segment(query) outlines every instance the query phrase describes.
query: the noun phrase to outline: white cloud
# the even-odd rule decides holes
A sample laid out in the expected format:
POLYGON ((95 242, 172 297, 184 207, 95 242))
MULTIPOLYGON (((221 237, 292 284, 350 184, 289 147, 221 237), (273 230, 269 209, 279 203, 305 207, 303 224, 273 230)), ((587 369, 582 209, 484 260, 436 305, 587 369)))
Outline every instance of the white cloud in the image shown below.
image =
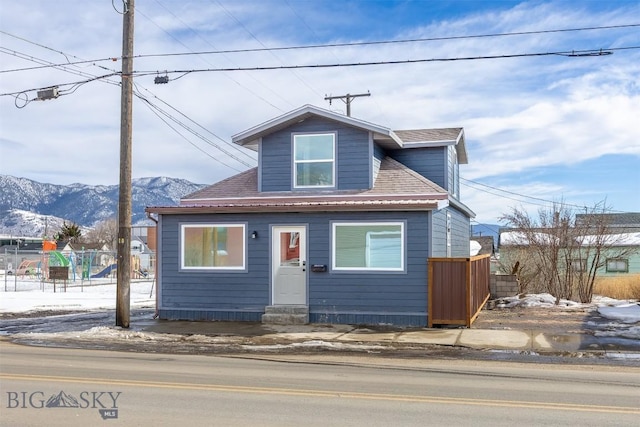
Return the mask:
MULTIPOLYGON (((372 96, 353 101, 353 116, 393 128, 464 126, 471 162, 461 168, 462 176, 476 180, 495 179, 513 189, 508 179, 517 171, 524 177, 541 168, 556 165, 576 165, 611 154, 640 155, 640 130, 636 123, 640 102, 638 82, 640 51, 630 50, 595 58, 539 57, 285 71, 208 72, 170 75, 169 85, 153 85, 153 75, 135 78, 142 94, 167 110, 148 90, 227 142, 232 135, 307 103, 344 112, 344 104, 337 100, 330 107, 323 96, 371 91, 372 96)), ((137 3, 135 54, 146 54, 406 38, 424 38, 625 24, 640 13, 639 5, 624 1, 568 7, 562 2, 527 2, 490 9, 453 10, 442 19, 427 15, 420 21, 405 12, 417 4, 404 4, 382 11, 368 3, 354 2, 349 4, 265 2, 181 2, 166 0, 137 3), (382 18, 407 24, 379 26, 382 18)), ((80 181, 89 184, 114 184, 118 180, 120 87, 94 82, 83 85, 70 95, 16 109, 10 97, 0 97, 1 157, 17 160, 2 164, 2 173, 62 184, 80 181)), ((555 33, 342 48, 294 50, 254 53, 136 58, 135 70, 166 71, 228 67, 355 62, 495 55, 628 46, 637 45, 636 28, 555 33)), ((48 1, 24 3, 2 0, 4 31, 69 54, 70 61, 120 56, 122 19, 109 2, 66 1, 63 7, 48 1)), ((192 143, 186 142, 137 100, 134 104, 134 176, 166 175, 206 184, 235 173, 192 146, 196 145, 220 161, 241 168, 205 142, 183 131, 192 143)), ((0 74, 0 94, 86 79, 67 70, 98 75, 109 72, 90 63, 66 67, 67 71, 49 69, 0 74)), ((2 34, 2 47, 54 63, 67 62, 63 55, 2 34)), ((581 182, 554 184, 554 176, 536 177, 521 185, 532 187, 544 181, 548 192, 532 193, 548 199, 557 194, 584 194, 581 182)), ((35 66, 33 62, 4 52, 2 70, 35 66)), ((464 200, 473 210, 484 211, 487 204, 479 197, 464 200)), ((172 110, 171 114, 219 144, 218 140, 172 110)), ((122 63, 109 61, 96 64, 118 71, 122 63)))

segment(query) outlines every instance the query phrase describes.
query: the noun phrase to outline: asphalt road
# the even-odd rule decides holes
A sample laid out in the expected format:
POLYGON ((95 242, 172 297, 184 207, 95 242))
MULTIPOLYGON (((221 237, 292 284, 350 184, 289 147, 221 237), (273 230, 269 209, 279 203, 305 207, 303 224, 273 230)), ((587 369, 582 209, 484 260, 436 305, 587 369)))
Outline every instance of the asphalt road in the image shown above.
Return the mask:
POLYGON ((177 355, 21 346, 0 340, 1 425, 14 426, 138 425, 169 426, 334 426, 488 425, 495 426, 534 425, 635 426, 640 418, 640 369, 631 367, 538 365, 460 360, 395 360, 366 357, 272 355, 267 359, 197 355, 177 355))

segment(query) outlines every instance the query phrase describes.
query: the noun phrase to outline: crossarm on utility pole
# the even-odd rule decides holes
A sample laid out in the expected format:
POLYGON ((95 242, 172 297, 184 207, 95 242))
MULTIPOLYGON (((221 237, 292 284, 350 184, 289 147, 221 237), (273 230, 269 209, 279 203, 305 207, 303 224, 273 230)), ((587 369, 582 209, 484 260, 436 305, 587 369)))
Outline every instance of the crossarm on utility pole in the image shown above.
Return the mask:
POLYGON ((351 103, 355 97, 361 97, 370 96, 370 92, 368 92, 364 94, 349 94, 338 96, 325 96, 324 100, 329 100, 330 106, 331 104, 333 99, 341 99, 346 105, 346 110, 347 116, 351 116, 351 103))

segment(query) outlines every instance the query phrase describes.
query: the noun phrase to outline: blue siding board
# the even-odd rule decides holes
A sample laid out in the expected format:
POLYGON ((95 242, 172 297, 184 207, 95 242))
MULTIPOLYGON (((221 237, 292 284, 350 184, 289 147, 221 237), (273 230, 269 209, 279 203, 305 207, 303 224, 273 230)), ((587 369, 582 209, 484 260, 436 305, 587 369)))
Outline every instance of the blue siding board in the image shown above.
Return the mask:
POLYGON ((447 171, 446 167, 448 158, 447 153, 447 147, 435 147, 433 148, 416 148, 400 150, 393 150, 387 153, 389 156, 442 187, 448 189, 447 171))
POLYGON ((171 319, 183 318, 217 320, 224 318, 231 320, 259 320, 259 314, 263 313, 270 300, 270 245, 269 232, 271 225, 307 225, 308 264, 327 264, 329 272, 308 272, 308 291, 310 312, 325 313, 329 310, 341 319, 352 319, 356 323, 384 323, 393 318, 397 324, 426 324, 427 278, 426 261, 429 256, 428 212, 375 212, 341 213, 318 212, 302 216, 294 213, 268 214, 162 215, 162 234, 159 238, 163 251, 163 261, 161 265, 160 317, 171 319), (406 220, 407 267, 404 273, 348 273, 331 271, 331 221, 355 221, 406 220), (247 232, 258 230, 258 239, 248 239, 248 271, 243 273, 207 272, 185 272, 177 269, 179 224, 187 222, 247 222, 247 232), (350 312, 370 313, 365 315, 351 314, 347 316, 339 313, 350 312), (395 313, 391 316, 375 317, 377 313, 395 313), (245 313, 241 316, 234 314, 237 309, 245 313), (416 323, 416 312, 422 320, 416 323))
POLYGON ((433 228, 432 237, 432 247, 433 257, 447 257, 447 251, 446 218, 448 212, 451 214, 451 257, 469 257, 470 253, 469 243, 470 239, 470 219, 467 215, 451 206, 432 213, 433 228))
POLYGON ((431 241, 432 239, 432 257, 446 257, 447 253, 446 220, 447 209, 442 209, 432 213, 432 219, 433 223, 431 241))
POLYGON ((463 213, 452 207, 448 208, 452 218, 452 257, 470 257, 470 248, 469 244, 471 235, 470 230, 470 218, 463 213))
POLYGON ((443 188, 448 190, 450 194, 454 194, 455 182, 454 184, 455 172, 455 167, 457 164, 455 161, 454 156, 456 156, 456 151, 453 146, 449 146, 447 150, 447 161, 446 165, 447 171, 447 186, 443 188))
POLYGON ((313 117, 282 130, 273 133, 263 138, 260 149, 260 156, 261 162, 260 173, 261 191, 289 191, 293 190, 292 159, 292 134, 297 133, 324 132, 336 132, 336 184, 338 189, 368 189, 370 184, 371 167, 368 148, 369 136, 368 132, 326 119, 313 117))

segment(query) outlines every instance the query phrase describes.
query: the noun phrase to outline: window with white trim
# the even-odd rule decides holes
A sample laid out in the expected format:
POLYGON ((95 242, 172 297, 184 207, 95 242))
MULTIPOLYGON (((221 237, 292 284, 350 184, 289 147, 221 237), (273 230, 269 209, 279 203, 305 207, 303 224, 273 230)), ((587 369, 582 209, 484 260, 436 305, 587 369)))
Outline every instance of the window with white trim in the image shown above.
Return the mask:
POLYGON ((246 240, 246 229, 245 224, 181 224, 181 269, 188 270, 245 270, 246 260, 245 244, 246 240))
POLYGON ((607 259, 606 264, 606 271, 609 272, 622 272, 626 273, 629 271, 628 266, 628 259, 607 259))
POLYGON ((335 187, 335 134, 331 133, 326 134, 300 134, 294 135, 293 145, 294 171, 293 175, 294 183, 294 188, 302 188, 335 187))
POLYGON ((405 267, 405 245, 404 222, 341 223, 337 222, 332 224, 332 270, 339 270, 403 271, 405 267))

